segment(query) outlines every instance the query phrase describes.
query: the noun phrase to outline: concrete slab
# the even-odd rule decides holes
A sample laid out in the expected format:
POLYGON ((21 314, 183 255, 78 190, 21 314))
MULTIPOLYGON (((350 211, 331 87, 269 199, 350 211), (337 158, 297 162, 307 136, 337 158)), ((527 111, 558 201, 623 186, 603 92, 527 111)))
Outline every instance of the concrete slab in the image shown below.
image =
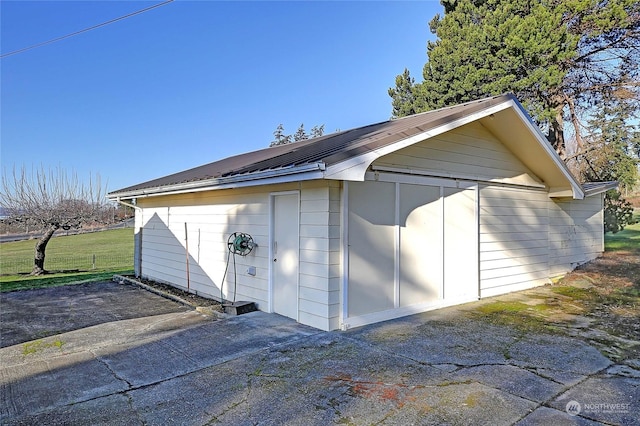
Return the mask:
POLYGON ((503 390, 517 396, 536 402, 544 402, 555 396, 566 387, 562 384, 540 376, 530 371, 509 365, 484 365, 460 369, 451 375, 451 376, 460 381, 470 380, 479 382, 498 389, 503 390))
POLYGON ((212 368, 130 392, 133 404, 148 424, 160 424, 167 419, 183 418, 188 424, 203 424, 207 422, 226 424, 259 424, 270 425, 293 424, 305 425, 346 424, 401 424, 421 418, 421 423, 433 423, 470 421, 477 424, 512 424, 535 407, 535 403, 478 383, 451 382, 441 370, 381 351, 369 348, 366 344, 335 334, 307 337, 302 345, 289 344, 271 349, 256 356, 239 358, 212 368), (206 414, 201 410, 194 410, 194 404, 208 407, 206 414))
POLYGON ((609 424, 630 425, 640 425, 640 380, 633 378, 606 375, 602 376, 591 377, 560 395, 549 405, 559 410, 566 410, 567 403, 574 403, 576 415, 584 418, 609 424))
POLYGON ((143 424, 137 412, 131 407, 128 395, 121 393, 116 393, 100 398, 70 405, 60 406, 38 414, 30 414, 2 419, 2 425, 37 425, 60 426, 76 425, 109 426, 130 426, 143 424))
POLYGON ((2 405, 0 411, 0 421, 23 413, 39 413, 52 408, 89 400, 98 396, 107 395, 123 391, 128 388, 127 384, 115 377, 108 367, 95 358, 88 352, 52 358, 47 361, 40 361, 25 363, 20 366, 4 367, 0 369, 0 387, 2 395, 2 405))
POLYGON ((506 363, 508 348, 520 338, 520 333, 514 329, 487 324, 472 320, 460 315, 456 316, 454 310, 449 308, 443 312, 415 315, 410 319, 404 318, 371 325, 346 332, 347 335, 364 340, 376 345, 382 345, 391 352, 401 354, 417 361, 433 364, 454 364, 460 366, 506 363))
MULTIPOLYGON (((183 307, 156 295, 149 296, 177 306, 177 310, 144 317, 144 305, 136 305, 137 314, 126 314, 127 299, 131 294, 127 285, 75 287, 79 292, 90 291, 99 299, 99 288, 112 295, 109 305, 92 301, 96 316, 106 320, 112 314, 99 312, 102 308, 131 318, 93 324, 91 319, 74 318, 73 325, 90 324, 78 329, 0 348, 0 424, 188 425, 221 424, 301 425, 364 424, 481 424, 504 425, 557 424, 561 425, 636 424, 640 411, 640 379, 636 376, 637 357, 614 364, 594 347, 576 337, 521 332, 512 327, 483 323, 464 314, 464 308, 451 308, 342 332, 320 332, 278 315, 256 312, 220 320, 183 307), (570 401, 580 402, 583 411, 568 413, 565 408, 570 401), (598 404, 619 404, 617 413, 607 412, 598 404), (120 288, 125 299, 115 297, 120 288)), ((23 316, 24 332, 31 333, 42 325, 38 317, 30 326, 31 316, 23 316)), ((55 305, 46 303, 36 309, 57 310, 55 305)), ((73 310, 81 316, 92 316, 87 310, 73 310)), ((64 289, 67 299, 73 299, 72 289, 64 289)))
POLYGON ((570 338, 559 335, 537 334, 525 336, 509 347, 510 364, 537 369, 544 369, 548 372, 556 371, 562 374, 575 373, 582 375, 594 374, 612 365, 612 361, 605 357, 595 348, 575 338, 570 338))
POLYGON ((131 342, 121 345, 118 351, 97 351, 96 355, 113 370, 115 374, 127 381, 133 387, 143 386, 224 362, 230 359, 245 356, 284 342, 296 341, 298 337, 319 333, 317 330, 298 324, 277 315, 268 315, 262 312, 254 312, 238 317, 233 317, 223 322, 206 322, 178 333, 174 333, 159 340, 145 343, 131 342))
POLYGON ((187 307, 154 295, 136 286, 111 282, 97 282, 49 288, 0 293, 0 347, 5 347, 102 323, 163 314, 173 312, 183 312, 189 310, 187 307), (21 320, 26 316, 28 321, 21 320))
POLYGON ((593 421, 582 417, 569 415, 566 411, 561 411, 546 407, 539 407, 529 415, 517 423, 516 426, 535 426, 542 425, 565 426, 595 426, 602 425, 602 423, 593 421))

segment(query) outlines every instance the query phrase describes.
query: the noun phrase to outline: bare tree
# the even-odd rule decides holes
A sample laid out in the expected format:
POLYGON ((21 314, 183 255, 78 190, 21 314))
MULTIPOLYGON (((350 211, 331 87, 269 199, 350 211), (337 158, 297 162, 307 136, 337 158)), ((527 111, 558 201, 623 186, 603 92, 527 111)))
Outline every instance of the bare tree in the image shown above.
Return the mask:
POLYGON ((44 268, 46 246, 57 229, 76 229, 90 223, 105 223, 109 221, 107 200, 102 189, 99 175, 89 177, 89 183, 82 183, 75 172, 68 173, 62 168, 46 170, 42 167, 31 170, 30 174, 24 166, 19 170, 13 168, 12 173, 3 173, 0 197, 0 204, 4 209, 8 222, 20 223, 31 226, 42 231, 42 235, 35 245, 33 275, 41 275, 47 272, 44 268))

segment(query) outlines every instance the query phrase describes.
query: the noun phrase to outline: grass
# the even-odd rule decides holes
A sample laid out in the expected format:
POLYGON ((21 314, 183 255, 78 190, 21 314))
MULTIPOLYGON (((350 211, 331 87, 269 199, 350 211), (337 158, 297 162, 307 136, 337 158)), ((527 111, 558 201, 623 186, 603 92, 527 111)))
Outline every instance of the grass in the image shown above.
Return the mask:
POLYGON ((106 270, 86 272, 60 273, 49 274, 35 277, 29 276, 8 276, 0 277, 0 292, 34 289, 38 288, 53 287, 90 282, 110 280, 114 274, 126 275, 134 273, 132 268, 122 268, 120 269, 115 268, 106 270))
POLYGON ((23 352, 22 350, 23 355, 28 355, 37 353, 44 350, 48 348, 54 348, 61 349, 65 343, 59 339, 57 339, 52 342, 45 342, 42 340, 37 340, 29 342, 23 344, 23 352))
MULTIPOLYGON (((45 268, 50 270, 63 269, 70 259, 80 259, 79 263, 74 263, 74 271, 63 271, 36 277, 25 274, 3 274, 0 278, 0 291, 7 291, 57 286, 80 282, 97 281, 111 278, 114 273, 123 274, 131 273, 133 269, 133 232, 130 228, 66 236, 56 236, 52 238, 47 247, 46 253, 45 268), (92 264, 93 254, 98 259, 95 270, 92 264)), ((0 271, 10 270, 11 266, 17 262, 26 262, 32 265, 35 240, 25 240, 27 241, 8 242, 0 244, 0 271)))
POLYGON ((496 300, 485 304, 481 304, 474 309, 470 314, 473 318, 478 319, 491 324, 512 326, 524 332, 549 332, 555 330, 555 325, 546 319, 554 308, 546 303, 531 305, 517 301, 496 300))
POLYGON ((605 233, 605 251, 640 251, 640 213, 637 209, 634 218, 636 223, 632 225, 627 225, 624 230, 614 234, 610 233, 605 233))

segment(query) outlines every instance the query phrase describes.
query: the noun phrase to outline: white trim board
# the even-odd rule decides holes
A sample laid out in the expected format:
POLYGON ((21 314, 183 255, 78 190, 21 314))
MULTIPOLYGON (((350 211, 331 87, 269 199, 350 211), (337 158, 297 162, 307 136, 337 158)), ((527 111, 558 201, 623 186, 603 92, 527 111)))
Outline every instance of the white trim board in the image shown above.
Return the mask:
POLYGON ((480 298, 466 298, 451 300, 440 300, 436 302, 431 302, 396 308, 364 315, 351 317, 347 318, 341 322, 341 329, 345 331, 353 327, 357 327, 412 315, 456 305, 477 301, 480 298))
POLYGON ((373 161, 385 155, 389 154, 457 128, 491 115, 503 110, 514 107, 514 101, 510 100, 499 104, 436 127, 429 130, 368 152, 327 167, 325 171, 325 178, 330 179, 362 181, 367 170, 373 161))

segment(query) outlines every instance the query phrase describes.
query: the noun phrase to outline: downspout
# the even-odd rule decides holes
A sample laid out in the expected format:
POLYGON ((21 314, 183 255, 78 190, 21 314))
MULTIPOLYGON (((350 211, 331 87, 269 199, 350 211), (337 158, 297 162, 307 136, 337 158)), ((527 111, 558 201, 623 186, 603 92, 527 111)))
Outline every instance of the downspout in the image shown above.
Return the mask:
MULTIPOLYGON (((142 262, 141 256, 142 234, 142 227, 135 233, 134 244, 134 274, 137 279, 141 276, 142 267, 141 260, 142 262)), ((120 204, 132 208, 136 211, 142 213, 142 208, 130 203, 124 201, 117 197, 115 201, 120 204)), ((135 216, 134 218, 134 224, 135 222, 135 216)), ((135 224, 134 229, 135 231, 135 224)))

